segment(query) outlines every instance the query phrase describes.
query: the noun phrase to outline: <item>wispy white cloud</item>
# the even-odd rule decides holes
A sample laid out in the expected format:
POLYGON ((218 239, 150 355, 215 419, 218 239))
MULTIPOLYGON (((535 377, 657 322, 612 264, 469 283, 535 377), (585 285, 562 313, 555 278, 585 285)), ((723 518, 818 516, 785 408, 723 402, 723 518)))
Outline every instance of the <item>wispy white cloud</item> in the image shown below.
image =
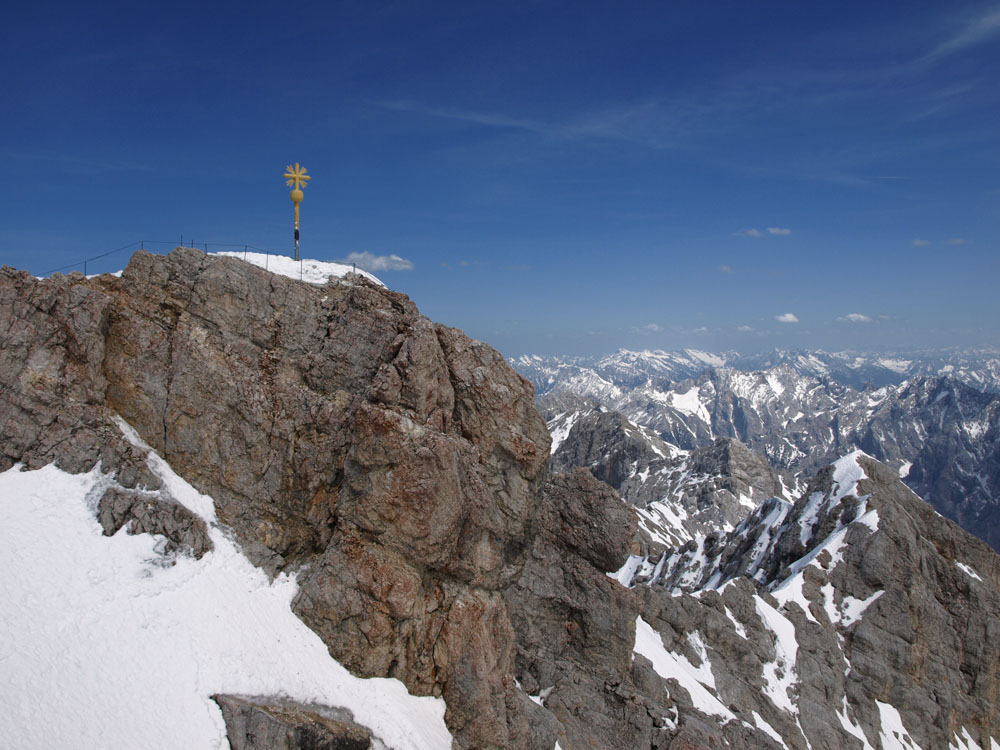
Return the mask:
POLYGON ((746 333, 748 332, 752 332, 755 330, 752 326, 746 325, 741 325, 736 328, 737 331, 746 333))
POLYGON ((957 237, 955 238, 951 238, 947 240, 947 245, 964 245, 967 241, 963 238, 957 237))
POLYGON ((869 323, 874 322, 872 318, 866 315, 858 313, 851 313, 837 318, 837 320, 841 322, 858 323, 869 323))
POLYGON ((364 252, 353 252, 339 262, 347 264, 354 264, 363 269, 372 272, 412 270, 415 266, 412 262, 395 254, 384 255, 378 256, 364 250, 364 252))
POLYGON ((912 245, 916 247, 923 247, 927 246, 931 243, 927 240, 917 238, 912 241, 912 245))
POLYGON ((735 272, 732 267, 727 264, 723 264, 718 267, 718 270, 722 273, 730 275, 735 274, 735 272))
POLYGON ((776 227, 768 227, 767 232, 772 235, 786 236, 792 234, 792 230, 788 228, 776 227))
POLYGON ((641 334, 653 334, 663 332, 664 328, 658 324, 654 323, 649 323, 645 325, 635 328, 634 331, 641 334))
POLYGON ((793 313, 789 312, 775 316, 775 320, 782 323, 798 323, 799 321, 798 317, 793 313))
POLYGON ((983 14, 965 22, 961 29, 933 49, 923 60, 927 61, 934 61, 988 41, 1000 34, 1000 6, 995 6, 983 14))
POLYGON ((374 104, 384 109, 421 115, 429 117, 452 120, 493 127, 531 131, 537 133, 551 133, 560 127, 527 118, 512 117, 499 113, 480 112, 456 108, 446 108, 429 106, 416 101, 408 100, 382 100, 374 104))

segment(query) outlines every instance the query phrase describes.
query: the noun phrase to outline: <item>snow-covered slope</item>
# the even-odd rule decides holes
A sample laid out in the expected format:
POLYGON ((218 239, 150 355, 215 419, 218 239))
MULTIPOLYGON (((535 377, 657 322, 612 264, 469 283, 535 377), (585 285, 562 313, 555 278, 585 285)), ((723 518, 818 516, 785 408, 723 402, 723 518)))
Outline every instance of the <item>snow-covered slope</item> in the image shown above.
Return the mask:
POLYGON ((213 502, 175 475, 164 462, 151 453, 150 467, 163 482, 163 492, 207 521, 213 549, 200 558, 165 552, 165 538, 147 534, 103 536, 95 516, 97 500, 114 481, 97 468, 85 474, 68 475, 51 465, 36 471, 9 470, 0 475, 0 562, 3 605, 0 609, 0 731, 5 747, 44 750, 55 747, 201 749, 228 748, 225 722, 211 695, 219 693, 284 697, 310 704, 348 710, 385 748, 447 749, 452 739, 444 724, 444 699, 411 696, 397 679, 357 679, 330 657, 325 644, 292 613, 289 605, 298 588, 294 576, 280 575, 271 581, 242 554, 228 534, 215 524, 213 502))
POLYGON ((694 708, 716 719, 730 738, 738 725, 756 727, 782 748, 1000 748, 1000 729, 992 724, 996 701, 980 680, 1000 660, 1000 643, 983 632, 994 630, 1000 620, 999 559, 988 547, 939 516, 901 483, 896 473, 857 450, 822 471, 794 504, 776 499, 765 502, 732 532, 697 539, 657 557, 632 557, 614 577, 628 584, 644 600, 634 648, 666 679, 674 679, 694 708))

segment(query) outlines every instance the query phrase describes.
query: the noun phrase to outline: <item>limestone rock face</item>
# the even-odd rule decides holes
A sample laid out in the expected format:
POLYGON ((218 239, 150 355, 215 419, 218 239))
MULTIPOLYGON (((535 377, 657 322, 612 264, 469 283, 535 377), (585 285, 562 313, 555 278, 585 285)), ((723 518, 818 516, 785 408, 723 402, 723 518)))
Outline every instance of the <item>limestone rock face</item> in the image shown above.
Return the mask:
POLYGON ((20 462, 29 470, 54 462, 69 473, 88 470, 99 460, 105 468, 117 470, 118 482, 126 487, 158 487, 158 482, 145 467, 144 456, 125 439, 120 430, 106 418, 104 364, 111 298, 85 285, 82 274, 58 275, 42 283, 27 273, 4 267, 0 274, 0 471, 20 462))
POLYGON ((118 489, 107 495, 99 513, 109 533, 128 522, 134 529, 166 534, 169 526, 200 553, 196 531, 165 504, 143 503, 143 494, 157 489, 140 452, 125 441, 113 418, 118 414, 187 481, 215 499, 218 518, 231 528, 252 561, 272 572, 300 566, 300 591, 293 608, 327 643, 333 656, 362 676, 397 676, 415 693, 446 696, 449 725, 462 747, 526 747, 530 734, 523 700, 513 682, 514 637, 502 591, 520 577, 547 468, 550 438, 533 404, 533 388, 490 347, 422 317, 409 299, 353 276, 319 287, 271 274, 239 261, 180 248, 166 257, 138 252, 120 278, 72 276, 41 280, 5 268, 0 291, 0 330, 8 331, 0 348, 2 465, 39 466, 53 460, 72 472, 89 469, 98 461, 117 474, 118 489))
POLYGON ((539 530, 520 581, 506 593, 517 636, 517 676, 525 691, 535 696, 555 718, 561 748, 649 747, 660 734, 669 701, 656 679, 647 679, 648 665, 631 663, 638 607, 635 595, 605 573, 618 566, 627 555, 636 524, 635 516, 609 487, 593 478, 585 469, 553 477, 546 489, 539 514, 539 530), (634 672, 651 683, 650 696, 637 686, 634 672))

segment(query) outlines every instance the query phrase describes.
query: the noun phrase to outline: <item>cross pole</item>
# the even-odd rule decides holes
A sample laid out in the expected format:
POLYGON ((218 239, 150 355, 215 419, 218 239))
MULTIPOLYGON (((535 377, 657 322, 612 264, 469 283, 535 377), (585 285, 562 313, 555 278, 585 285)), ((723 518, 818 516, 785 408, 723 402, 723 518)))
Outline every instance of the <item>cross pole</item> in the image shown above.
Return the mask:
POLYGON ((304 196, 303 189, 311 178, 307 173, 306 168, 302 167, 297 161, 294 165, 294 167, 290 165, 286 166, 286 171, 283 176, 286 180, 286 185, 293 188, 290 193, 290 197, 294 205, 294 224, 295 260, 299 260, 299 206, 304 196))

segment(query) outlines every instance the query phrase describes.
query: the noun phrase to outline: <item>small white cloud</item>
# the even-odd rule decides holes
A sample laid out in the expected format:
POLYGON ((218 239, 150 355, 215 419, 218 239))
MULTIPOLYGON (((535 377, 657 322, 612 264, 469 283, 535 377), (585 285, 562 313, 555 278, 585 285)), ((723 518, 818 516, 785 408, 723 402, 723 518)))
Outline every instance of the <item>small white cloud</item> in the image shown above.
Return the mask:
POLYGON ((756 329, 748 325, 741 325, 737 327, 737 331, 742 332, 752 332, 756 329))
POLYGON ((649 323, 635 329, 636 332, 644 334, 649 334, 660 333, 665 329, 663 327, 655 323, 649 323))
POLYGON ((844 316, 838 317, 837 320, 841 322, 858 323, 870 323, 874 320, 866 315, 858 313, 851 313, 844 316))
POLYGON ((759 238, 763 236, 763 234, 760 230, 753 228, 748 228, 750 229, 741 230, 733 233, 734 236, 742 236, 759 238))
POLYGON ((767 230, 769 234, 773 235, 786 236, 792 234, 792 230, 788 228, 776 227, 769 227, 767 230))
POLYGON ((727 264, 723 264, 718 267, 718 270, 723 273, 731 275, 736 273, 732 268, 732 267, 727 264))
POLYGON ((798 323, 799 321, 798 317, 792 313, 786 313, 775 316, 775 320, 782 323, 798 323))
POLYGON ((394 254, 378 256, 366 251, 364 252, 352 252, 345 259, 338 261, 347 264, 354 264, 358 267, 371 272, 413 270, 414 264, 410 261, 394 254))
POLYGON ((964 238, 951 238, 947 240, 947 244, 952 245, 964 245, 966 241, 964 238))
POLYGON ((927 240, 917 238, 912 241, 912 245, 916 247, 924 247, 929 245, 931 243, 927 240))

